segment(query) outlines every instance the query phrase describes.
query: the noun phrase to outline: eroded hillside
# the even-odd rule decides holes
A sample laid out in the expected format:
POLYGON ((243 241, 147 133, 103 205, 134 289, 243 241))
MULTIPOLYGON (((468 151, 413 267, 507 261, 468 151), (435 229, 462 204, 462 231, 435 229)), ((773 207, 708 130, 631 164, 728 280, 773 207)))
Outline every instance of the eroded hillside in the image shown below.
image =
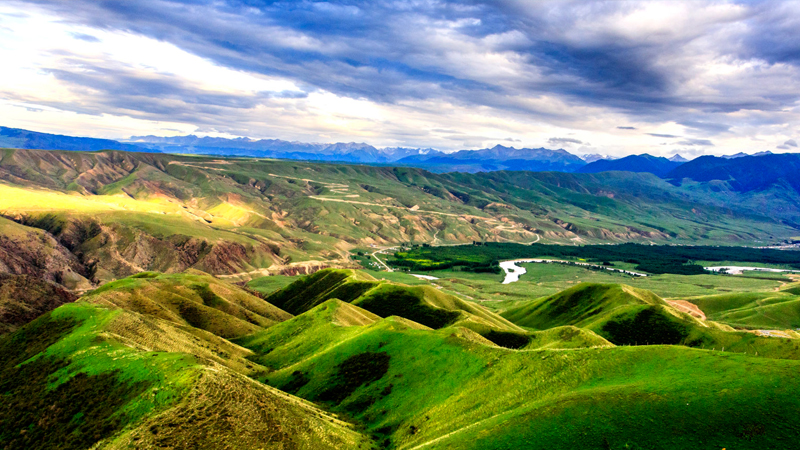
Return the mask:
POLYGON ((347 251, 357 246, 388 246, 408 242, 440 244, 477 241, 574 243, 597 242, 707 242, 746 243, 796 235, 797 209, 784 208, 767 218, 761 215, 752 196, 738 201, 712 199, 707 191, 673 186, 649 174, 620 173, 580 174, 513 172, 433 174, 420 169, 340 165, 246 158, 214 158, 110 151, 89 153, 31 150, 1 150, 0 155, 0 212, 7 218, 27 227, 3 234, 0 258, 2 272, 17 274, 43 270, 51 280, 63 273, 75 289, 145 271, 181 272, 189 267, 220 275, 256 276, 271 273, 307 273, 309 267, 352 267, 347 251), (18 250, 26 246, 53 254, 47 262, 18 250))

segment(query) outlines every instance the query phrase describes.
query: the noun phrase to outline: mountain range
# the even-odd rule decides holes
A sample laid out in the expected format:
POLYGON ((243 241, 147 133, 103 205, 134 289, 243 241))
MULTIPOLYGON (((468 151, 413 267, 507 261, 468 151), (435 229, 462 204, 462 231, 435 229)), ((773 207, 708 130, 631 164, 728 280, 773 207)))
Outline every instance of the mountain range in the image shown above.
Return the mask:
POLYGON ((646 154, 640 155, 631 155, 623 158, 611 160, 598 160, 581 167, 575 171, 579 173, 595 173, 613 171, 642 172, 648 172, 656 175, 662 177, 683 163, 679 161, 675 161, 662 157, 657 157, 646 154))
POLYGON ((587 163, 581 158, 562 149, 554 150, 543 148, 532 149, 526 148, 520 149, 498 145, 492 148, 477 150, 463 150, 447 154, 442 153, 408 156, 396 161, 397 164, 422 167, 435 172, 455 171, 470 172, 504 170, 546 171, 573 172, 587 163))
MULTIPOLYGON (((748 245, 789 239, 800 231, 800 190, 793 176, 800 167, 797 155, 770 155, 729 159, 706 157, 675 167, 661 178, 651 173, 613 170, 595 173, 534 172, 517 170, 436 173, 413 167, 102 150, 91 152, 0 148, 0 446, 11 449, 233 448, 238 449, 412 449, 589 448, 782 448, 799 434, 797 388, 800 284, 785 278, 657 274, 635 278, 611 271, 582 269, 579 261, 546 265, 546 271, 564 278, 551 288, 535 278, 501 285, 502 275, 454 266, 421 279, 403 272, 398 259, 413 250, 464 256, 510 254, 513 248, 537 257, 541 241, 568 249, 587 248, 576 244, 625 242, 661 261, 666 249, 688 250, 682 244, 748 245), (376 272, 378 263, 401 270, 376 272)), ((592 262, 621 268, 640 263, 626 256, 592 262)), ((504 147, 485 150, 492 158, 526 156, 504 147)), ((632 162, 663 164, 661 159, 638 155, 632 162)), ((475 153, 456 153, 453 161, 471 161, 475 153)), ((792 258, 797 251, 763 250, 792 258)))
MULTIPOLYGON (((595 173, 610 171, 649 172, 661 177, 671 178, 668 173, 690 161, 677 154, 668 159, 645 154, 616 158, 608 155, 590 154, 578 156, 561 149, 533 148, 516 148, 499 145, 489 148, 474 150, 463 150, 447 153, 431 148, 417 148, 395 147, 378 148, 365 143, 308 143, 275 139, 265 139, 202 137, 192 135, 171 137, 147 136, 134 136, 124 141, 58 135, 5 127, 0 127, 0 148, 39 149, 79 151, 118 150, 134 152, 235 156, 330 162, 419 167, 435 173, 454 172, 474 173, 508 170, 540 172, 595 173)), ((719 157, 706 156, 702 166, 706 166, 709 158, 732 160, 748 157, 771 156, 769 151, 749 155, 742 153, 719 157)))

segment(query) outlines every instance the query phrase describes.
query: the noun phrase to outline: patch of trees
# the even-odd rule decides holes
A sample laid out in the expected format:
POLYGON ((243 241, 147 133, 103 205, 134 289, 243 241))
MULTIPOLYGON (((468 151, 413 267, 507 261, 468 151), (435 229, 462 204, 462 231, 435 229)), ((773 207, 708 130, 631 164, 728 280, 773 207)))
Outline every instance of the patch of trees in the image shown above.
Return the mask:
POLYGON ((740 247, 648 245, 636 244, 568 246, 543 244, 481 243, 477 242, 471 245, 440 247, 415 247, 405 251, 397 252, 394 259, 389 261, 393 265, 419 271, 447 269, 457 267, 470 271, 499 272, 498 262, 503 260, 527 258, 550 257, 560 259, 584 259, 602 266, 614 261, 636 264, 635 270, 656 274, 668 273, 673 274, 692 275, 705 273, 704 269, 692 261, 737 261, 770 264, 783 264, 800 269, 800 251, 791 251, 740 247))

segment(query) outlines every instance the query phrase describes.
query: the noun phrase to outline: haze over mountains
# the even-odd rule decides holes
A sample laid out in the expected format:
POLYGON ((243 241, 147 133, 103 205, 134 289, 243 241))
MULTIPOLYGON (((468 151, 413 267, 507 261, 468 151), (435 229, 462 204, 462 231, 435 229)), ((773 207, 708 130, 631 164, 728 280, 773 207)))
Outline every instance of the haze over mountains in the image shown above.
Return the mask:
MULTIPOLYGON (((4 127, 0 127, 0 147, 13 148, 82 151, 117 150, 140 152, 253 157, 328 162, 419 167, 435 173, 458 172, 474 173, 507 170, 540 172, 593 173, 620 171, 640 173, 651 173, 661 178, 680 180, 686 174, 697 181, 726 180, 725 175, 737 178, 766 180, 755 185, 770 184, 787 177, 786 171, 795 167, 799 155, 790 153, 776 155, 768 151, 751 154, 740 153, 718 157, 704 156, 691 161, 678 154, 668 158, 644 154, 615 158, 609 155, 587 154, 579 156, 562 149, 532 148, 517 148, 498 145, 480 150, 464 150, 448 153, 431 148, 375 147, 365 143, 315 143, 293 142, 277 139, 224 138, 189 136, 166 137, 152 136, 134 136, 123 142, 105 139, 65 136, 4 127), (681 171, 675 170, 693 161, 700 161, 681 171), (718 167, 731 167, 730 171, 717 171, 718 167), (752 158, 759 158, 757 164, 751 165, 752 158), (697 171, 708 170, 703 175, 697 171)), ((749 180, 741 186, 751 186, 749 180)), ((788 187, 796 184, 787 180, 788 187)))
MULTIPOLYGON (((146 152, 259 157, 285 159, 370 164, 386 164, 419 167, 435 172, 478 172, 503 170, 549 171, 591 173, 612 171, 650 172, 662 177, 689 160, 677 154, 668 159, 645 154, 616 158, 610 155, 586 154, 579 156, 562 149, 532 148, 517 148, 500 145, 478 150, 464 150, 448 153, 431 148, 416 148, 394 147, 378 148, 365 143, 310 143, 272 139, 227 138, 188 136, 165 137, 157 136, 134 136, 123 142, 105 139, 65 136, 4 127, 0 127, 0 147, 8 148, 95 151, 105 149, 146 152)), ((739 153, 721 157, 731 159, 750 155, 739 153)), ((767 151, 753 154, 759 156, 773 154, 767 151)))

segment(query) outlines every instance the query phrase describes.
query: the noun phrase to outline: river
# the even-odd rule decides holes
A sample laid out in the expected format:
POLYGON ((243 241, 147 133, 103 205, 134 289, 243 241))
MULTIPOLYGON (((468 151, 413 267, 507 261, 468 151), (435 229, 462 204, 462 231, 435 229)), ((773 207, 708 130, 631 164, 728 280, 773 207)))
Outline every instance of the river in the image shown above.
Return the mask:
POLYGON ((577 265, 580 266, 606 270, 614 272, 622 273, 633 276, 648 276, 647 274, 634 272, 605 266, 579 262, 559 260, 541 259, 519 259, 499 262, 499 266, 505 271, 505 278, 502 284, 509 284, 518 281, 520 276, 527 272, 525 268, 515 265, 518 263, 536 263, 577 265))

